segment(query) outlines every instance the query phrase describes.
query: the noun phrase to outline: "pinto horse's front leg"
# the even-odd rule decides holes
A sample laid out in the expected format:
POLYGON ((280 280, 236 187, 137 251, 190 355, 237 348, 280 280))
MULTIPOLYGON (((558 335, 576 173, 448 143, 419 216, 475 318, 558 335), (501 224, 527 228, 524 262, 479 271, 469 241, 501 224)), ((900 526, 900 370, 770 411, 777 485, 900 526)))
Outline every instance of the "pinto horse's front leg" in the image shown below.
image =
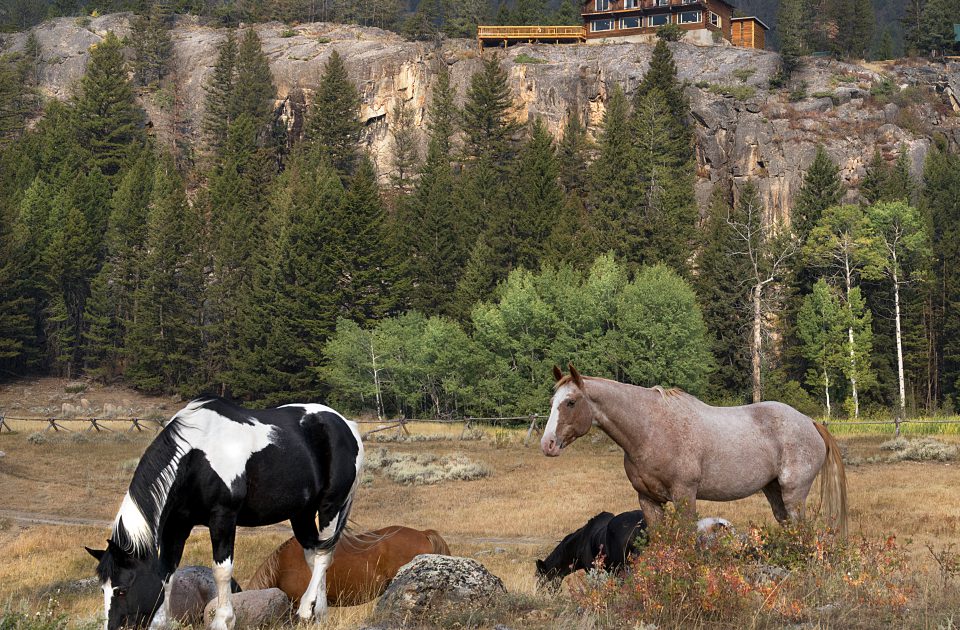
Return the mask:
POLYGON ((236 521, 236 514, 218 516, 211 519, 210 526, 210 533, 213 550, 214 567, 213 572, 217 590, 217 607, 212 621, 209 627, 213 630, 232 630, 235 622, 235 617, 231 599, 231 587, 236 521))

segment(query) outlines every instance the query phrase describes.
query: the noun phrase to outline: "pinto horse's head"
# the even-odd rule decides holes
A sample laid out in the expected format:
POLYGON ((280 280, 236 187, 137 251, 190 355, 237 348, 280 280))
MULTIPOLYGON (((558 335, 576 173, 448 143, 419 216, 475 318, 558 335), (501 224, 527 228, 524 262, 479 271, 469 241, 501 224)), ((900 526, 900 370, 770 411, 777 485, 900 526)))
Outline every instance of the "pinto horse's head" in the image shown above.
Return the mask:
POLYGON ((595 419, 595 409, 592 402, 584 391, 584 381, 571 362, 568 366, 571 374, 564 376, 558 366, 554 366, 555 390, 551 403, 551 413, 541 441, 541 449, 546 456, 558 456, 563 448, 588 432, 595 419))
POLYGON ((164 594, 163 583, 156 571, 156 560, 152 558, 145 558, 125 550, 111 539, 105 550, 85 549, 98 561, 97 574, 104 593, 105 613, 105 630, 114 630, 125 628, 139 628, 148 626, 162 603, 164 594))

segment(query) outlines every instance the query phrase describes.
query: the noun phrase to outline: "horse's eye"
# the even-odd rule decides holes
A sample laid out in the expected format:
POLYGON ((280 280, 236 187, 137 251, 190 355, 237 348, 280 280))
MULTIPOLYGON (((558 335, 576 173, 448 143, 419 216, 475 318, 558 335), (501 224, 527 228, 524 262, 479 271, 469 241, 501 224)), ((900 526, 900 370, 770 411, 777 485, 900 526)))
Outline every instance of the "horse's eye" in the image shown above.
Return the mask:
POLYGON ((574 399, 567 401, 567 405, 568 407, 572 407, 576 404, 576 400, 574 399))
POLYGON ((127 594, 127 589, 125 588, 117 587, 113 590, 115 590, 115 595, 118 597, 123 597, 127 594))

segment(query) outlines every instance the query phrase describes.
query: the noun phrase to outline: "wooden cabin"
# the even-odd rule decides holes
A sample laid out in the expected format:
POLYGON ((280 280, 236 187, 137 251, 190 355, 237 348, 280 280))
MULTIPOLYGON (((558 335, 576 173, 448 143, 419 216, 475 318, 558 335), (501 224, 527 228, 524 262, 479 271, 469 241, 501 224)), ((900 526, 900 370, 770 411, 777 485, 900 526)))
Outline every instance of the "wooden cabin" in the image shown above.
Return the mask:
POLYGON ((625 39, 629 41, 647 41, 654 37, 658 28, 668 24, 675 24, 688 32, 684 40, 702 44, 715 43, 718 36, 730 40, 733 7, 723 0, 583 0, 582 10, 587 40, 625 39))
POLYGON ((734 7, 724 0, 581 0, 581 13, 584 22, 583 27, 569 26, 478 26, 478 41, 481 51, 486 44, 501 44, 505 46, 515 42, 576 43, 600 43, 608 41, 649 42, 655 39, 657 30, 663 25, 674 24, 687 32, 683 41, 701 45, 709 45, 729 41, 735 46, 764 49, 766 25, 756 17, 733 17, 734 7))
POLYGON ((760 49, 765 49, 765 32, 770 29, 757 17, 752 16, 748 17, 735 17, 731 18, 731 34, 730 38, 731 42, 734 46, 760 49))

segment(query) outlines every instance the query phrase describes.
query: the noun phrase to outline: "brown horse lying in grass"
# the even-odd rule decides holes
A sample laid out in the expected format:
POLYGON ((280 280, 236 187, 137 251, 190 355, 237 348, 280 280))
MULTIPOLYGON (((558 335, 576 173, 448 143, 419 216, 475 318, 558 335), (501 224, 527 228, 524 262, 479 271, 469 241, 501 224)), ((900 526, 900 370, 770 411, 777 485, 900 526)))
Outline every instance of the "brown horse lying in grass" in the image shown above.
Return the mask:
MULTIPOLYGON (((435 530, 418 530, 401 526, 389 526, 372 531, 357 533, 344 531, 336 547, 332 563, 327 570, 327 598, 330 605, 345 606, 358 605, 372 600, 381 594, 400 568, 419 554, 436 554, 449 555, 449 546, 435 530)), ((282 589, 296 606, 310 581, 311 571, 306 562, 303 549, 296 538, 292 537, 277 548, 259 567, 246 588, 252 590, 276 587, 282 589)))

